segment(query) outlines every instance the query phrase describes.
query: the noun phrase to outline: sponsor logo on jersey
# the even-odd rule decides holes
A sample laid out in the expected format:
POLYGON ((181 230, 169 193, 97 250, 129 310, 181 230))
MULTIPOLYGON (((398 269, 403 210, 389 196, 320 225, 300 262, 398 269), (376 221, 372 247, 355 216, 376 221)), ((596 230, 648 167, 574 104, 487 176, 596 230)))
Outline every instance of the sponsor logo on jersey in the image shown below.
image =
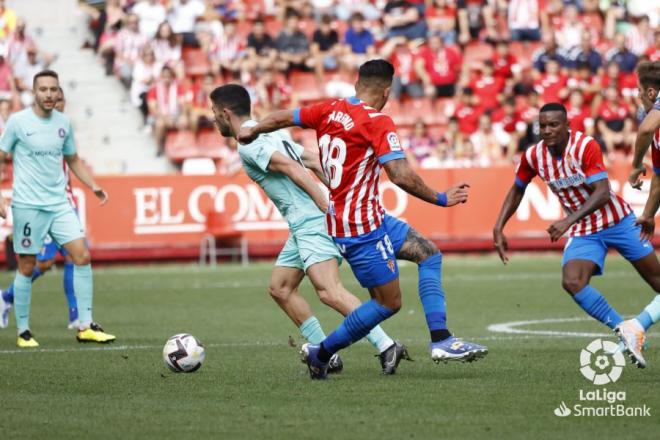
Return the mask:
POLYGON ((394 151, 401 151, 401 145, 397 135, 393 132, 389 132, 387 136, 387 140, 391 150, 394 151))

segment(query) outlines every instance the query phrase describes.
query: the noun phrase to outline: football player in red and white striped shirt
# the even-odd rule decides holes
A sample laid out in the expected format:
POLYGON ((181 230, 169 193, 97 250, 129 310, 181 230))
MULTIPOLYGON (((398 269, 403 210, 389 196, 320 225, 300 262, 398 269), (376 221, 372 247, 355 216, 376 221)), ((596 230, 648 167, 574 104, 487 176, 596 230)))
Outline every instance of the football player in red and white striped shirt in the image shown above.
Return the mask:
MULTIPOLYGON (((566 213, 566 217, 552 224, 547 230, 553 242, 559 240, 567 231, 570 237, 565 246, 562 264, 562 285, 584 311, 612 329, 621 337, 624 331, 622 318, 599 292, 589 284, 592 275, 602 275, 606 254, 610 248, 614 248, 631 263, 654 290, 660 289, 660 265, 651 245, 647 240, 640 240, 641 228, 635 222, 635 217, 629 205, 611 190, 600 147, 594 139, 579 132, 570 131, 566 108, 560 103, 550 103, 541 108, 539 118, 541 141, 526 150, 517 169, 515 182, 505 199, 494 229, 495 246, 503 262, 507 262, 507 240, 503 233, 504 226, 517 209, 524 195, 525 189, 534 176, 539 176, 559 199, 566 213)), ((634 362, 641 367, 646 366, 641 352, 644 341, 644 330, 640 328, 633 340, 623 340, 634 362)))
POLYGON ((487 347, 456 339, 447 329, 445 299, 441 284, 441 255, 434 244, 403 222, 386 215, 380 204, 378 186, 381 167, 385 169, 391 181, 412 195, 432 204, 451 206, 467 201, 467 183, 460 183, 444 193, 438 193, 427 186, 411 168, 406 160, 391 118, 381 112, 388 99, 394 71, 393 65, 384 60, 371 60, 360 67, 355 97, 328 101, 302 109, 280 111, 266 117, 254 127, 242 129, 238 140, 243 143, 250 142, 260 134, 295 125, 315 129, 319 141, 321 161, 330 188, 330 208, 327 215, 328 231, 363 287, 368 288, 373 299, 352 312, 341 325, 318 346, 308 346, 305 356, 312 378, 324 378, 328 359, 337 351, 364 337, 371 328, 396 313, 402 307, 396 259, 401 258, 419 264, 419 291, 431 336, 431 356, 435 361, 446 360, 472 361, 487 354, 487 347))

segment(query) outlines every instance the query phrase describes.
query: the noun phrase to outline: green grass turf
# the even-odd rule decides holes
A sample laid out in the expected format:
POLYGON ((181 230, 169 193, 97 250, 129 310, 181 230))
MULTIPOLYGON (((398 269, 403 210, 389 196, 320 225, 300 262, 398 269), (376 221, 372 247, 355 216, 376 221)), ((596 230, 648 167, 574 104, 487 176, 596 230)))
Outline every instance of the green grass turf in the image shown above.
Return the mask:
MULTIPOLYGON (((490 324, 512 321, 585 316, 560 288, 560 259, 556 256, 516 255, 506 268, 494 257, 446 257, 444 267, 450 327, 456 334, 489 345, 490 356, 474 364, 435 365, 427 355, 427 331, 416 290, 416 266, 402 266, 403 310, 383 326, 390 334, 406 343, 416 362, 403 363, 395 377, 381 377, 372 346, 362 342, 342 352, 345 372, 324 383, 310 381, 295 349, 286 342, 291 334, 299 345, 298 331, 265 293, 271 264, 255 264, 246 269, 224 264, 215 270, 186 266, 106 268, 95 270, 95 318, 119 338, 113 346, 80 346, 66 327, 66 306, 61 290, 61 272, 47 275, 35 284, 32 301, 32 328, 43 350, 30 352, 16 350, 13 316, 8 330, 0 331, 0 439, 140 438, 338 438, 342 439, 449 438, 657 438, 660 418, 660 357, 657 337, 651 337, 646 371, 627 366, 620 380, 606 389, 627 391, 627 405, 650 405, 651 418, 603 417, 558 419, 552 412, 563 400, 570 406, 578 402, 578 391, 596 389, 578 373, 580 352, 594 337, 555 337, 496 334, 486 330, 490 324), (162 365, 161 350, 166 338, 178 332, 192 333, 206 344, 206 363, 194 374, 172 374, 162 365)), ((652 298, 651 293, 628 264, 619 258, 609 257, 605 276, 594 283, 624 315, 637 314, 652 298)), ((594 321, 585 321, 528 325, 526 329, 604 333, 605 328, 594 321)), ((340 322, 340 316, 318 303, 306 281, 302 289, 328 333, 340 322)), ((345 265, 341 272, 346 285, 361 297, 366 297, 345 265)), ((10 274, 4 274, 0 281, 9 282, 10 274)))

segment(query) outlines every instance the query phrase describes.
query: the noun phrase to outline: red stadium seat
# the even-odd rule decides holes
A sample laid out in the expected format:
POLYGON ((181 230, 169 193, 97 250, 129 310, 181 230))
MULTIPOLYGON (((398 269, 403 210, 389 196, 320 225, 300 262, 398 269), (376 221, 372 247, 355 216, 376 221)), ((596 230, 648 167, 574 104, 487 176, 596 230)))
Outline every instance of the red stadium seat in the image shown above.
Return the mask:
POLYGON ((324 98, 323 91, 314 74, 305 72, 292 72, 290 75, 290 83, 293 91, 301 101, 305 102, 316 101, 324 98))
POLYGON ((191 48, 184 48, 182 52, 182 57, 185 67, 186 74, 192 76, 200 76, 209 72, 211 68, 207 55, 201 49, 191 48))
POLYGON ((466 47, 464 53, 464 63, 469 66, 473 64, 479 64, 484 62, 484 61, 492 59, 493 55, 493 49, 491 45, 486 43, 478 42, 468 44, 466 47))
POLYGON ((165 150, 166 156, 171 160, 175 162, 180 162, 187 158, 194 157, 198 157, 198 151, 196 147, 196 143, 194 133, 185 129, 184 131, 173 131, 169 132, 166 139, 165 150))
POLYGON ((241 261, 244 266, 248 264, 248 255, 247 240, 243 233, 237 229, 229 214, 224 212, 212 211, 206 212, 206 232, 200 243, 200 264, 205 264, 208 255, 210 265, 216 265, 217 259, 217 255, 228 255, 232 257, 240 257, 241 261))
POLYGON ((221 159, 221 151, 226 145, 225 139, 215 130, 203 130, 199 132, 196 143, 198 154, 203 157, 217 159, 221 159))

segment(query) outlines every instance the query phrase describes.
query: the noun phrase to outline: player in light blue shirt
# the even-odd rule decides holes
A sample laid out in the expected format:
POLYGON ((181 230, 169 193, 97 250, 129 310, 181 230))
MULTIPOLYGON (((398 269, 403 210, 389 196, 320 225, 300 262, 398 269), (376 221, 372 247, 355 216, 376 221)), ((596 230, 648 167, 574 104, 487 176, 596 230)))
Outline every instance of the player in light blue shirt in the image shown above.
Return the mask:
MULTIPOLYGON (((18 268, 14 282, 15 297, 14 301, 16 322, 19 336, 16 344, 22 348, 38 347, 29 327, 29 316, 31 293, 31 280, 38 254, 48 234, 70 254, 74 264, 74 289, 79 311, 78 342, 114 342, 115 336, 105 333, 101 327, 92 321, 92 305, 93 289, 91 261, 82 226, 67 198, 65 188, 67 183, 62 164, 64 159, 71 170, 83 184, 90 188, 103 204, 107 202, 107 194, 96 183, 77 154, 71 124, 66 116, 54 109, 60 87, 57 74, 49 69, 35 75, 33 84, 34 104, 10 117, 0 140, 0 162, 4 161, 9 153, 13 156, 14 174, 12 205, 14 249, 18 257, 18 268)), ((0 217, 7 218, 6 201, 0 195, 0 217)))
MULTIPOLYGON (((297 289, 306 274, 323 302, 345 316, 361 305, 360 300, 344 288, 339 278, 338 269, 341 257, 326 229, 325 214, 328 208, 328 199, 304 168, 309 167, 322 181, 326 181, 317 156, 306 151, 292 140, 282 131, 262 135, 249 144, 237 146, 246 174, 260 186, 272 201, 289 225, 290 235, 278 257, 271 277, 269 291, 272 297, 289 317, 299 328, 303 337, 311 343, 318 343, 326 338, 318 319, 314 316, 308 304, 297 289)), ((240 85, 230 84, 215 89, 210 96, 216 124, 223 136, 235 138, 242 126, 257 125, 250 117, 251 102, 248 92, 240 85)), ((394 374, 401 359, 409 358, 405 346, 391 339, 378 325, 367 335, 367 339, 378 349, 383 374, 394 374)), ((343 367, 337 355, 330 360, 329 372, 338 372, 343 367)))

